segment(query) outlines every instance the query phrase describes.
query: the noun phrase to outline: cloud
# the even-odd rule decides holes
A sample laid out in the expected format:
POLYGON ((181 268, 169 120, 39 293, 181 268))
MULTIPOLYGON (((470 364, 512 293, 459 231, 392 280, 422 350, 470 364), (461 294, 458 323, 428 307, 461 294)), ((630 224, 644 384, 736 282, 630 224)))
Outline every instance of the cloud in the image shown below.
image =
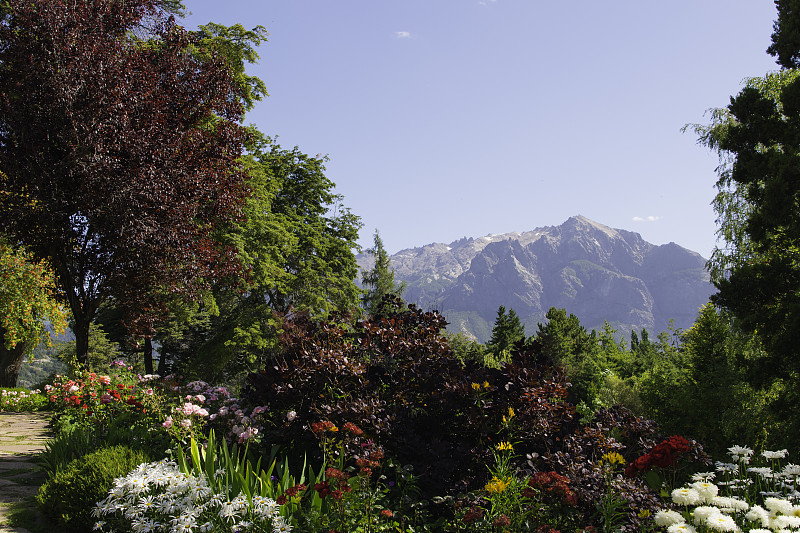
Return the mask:
POLYGON ((655 216, 651 215, 646 217, 642 217, 636 216, 631 219, 636 222, 654 222, 660 219, 662 217, 658 216, 655 216))
POLYGON ((480 0, 478 3, 479 5, 486 6, 497 2, 497 0, 480 0))
POLYGON ((400 39, 406 38, 410 38, 411 37, 411 33, 407 31, 397 31, 396 33, 395 31, 395 36, 400 39))

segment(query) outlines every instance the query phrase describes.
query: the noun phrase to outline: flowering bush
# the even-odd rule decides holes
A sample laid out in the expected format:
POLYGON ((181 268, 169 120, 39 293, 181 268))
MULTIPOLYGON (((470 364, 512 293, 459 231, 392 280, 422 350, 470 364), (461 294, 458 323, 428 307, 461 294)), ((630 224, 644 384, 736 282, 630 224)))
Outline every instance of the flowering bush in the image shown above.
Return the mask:
POLYGON ((733 461, 729 463, 717 462, 715 472, 700 473, 693 475, 693 483, 673 490, 671 494, 671 502, 679 509, 663 509, 654 516, 655 525, 666 529, 668 533, 704 531, 748 531, 752 533, 776 533, 800 529, 800 493, 797 489, 800 476, 800 466, 790 464, 780 467, 780 460, 787 456, 786 450, 762 452, 760 461, 754 457, 754 451, 748 447, 734 446, 728 449, 733 461), (718 474, 722 479, 714 484, 718 474))
POLYGON ((0 389, 0 412, 12 412, 35 411, 41 410, 47 406, 47 397, 42 394, 40 390, 29 390, 18 388, 16 389, 0 389))

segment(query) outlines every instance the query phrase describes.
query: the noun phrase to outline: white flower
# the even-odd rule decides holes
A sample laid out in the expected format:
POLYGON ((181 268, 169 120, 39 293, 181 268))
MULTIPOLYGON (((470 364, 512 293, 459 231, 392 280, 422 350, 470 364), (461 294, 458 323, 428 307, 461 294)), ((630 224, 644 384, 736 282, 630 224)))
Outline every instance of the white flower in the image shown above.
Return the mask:
POLYGON ((786 476, 800 476, 800 465, 792 464, 791 463, 784 466, 782 472, 786 476))
POLYGON ((741 457, 750 457, 753 453, 752 448, 735 445, 727 449, 730 455, 736 460, 741 457))
POLYGON ((671 524, 667 529, 667 533, 696 533, 696 529, 692 525, 681 522, 682 523, 671 524))
POLYGON ((710 529, 725 532, 729 532, 738 531, 738 527, 732 517, 719 513, 719 514, 711 516, 707 519, 706 524, 710 529))
POLYGON ((767 460, 781 459, 785 458, 788 454, 787 449, 783 449, 778 451, 763 451, 762 454, 767 460))
POLYGON ((683 487, 678 489, 673 490, 671 494, 673 502, 679 505, 683 505, 685 506, 698 504, 701 500, 699 493, 695 489, 687 487, 683 487))
POLYGON ((745 501, 736 498, 728 497, 714 497, 710 503, 718 507, 723 511, 745 511, 749 509, 749 504, 745 501))
POLYGON ((720 472, 728 472, 734 474, 738 473, 738 464, 728 463, 716 462, 715 465, 716 470, 720 472))
POLYGON ((800 528, 800 517, 792 516, 780 515, 773 518, 770 525, 771 529, 795 529, 800 528))
POLYGON ((775 475, 770 467, 749 467, 747 471, 758 475, 764 479, 770 479, 775 475))
POLYGON ((703 473, 696 473, 691 476, 692 481, 699 482, 708 482, 716 477, 716 474, 713 472, 705 472, 703 473))
POLYGON ((698 493, 702 501, 706 503, 710 503, 717 495, 719 490, 717 486, 712 483, 707 482, 703 481, 699 481, 691 484, 691 488, 695 489, 698 493))
POLYGON ((781 513, 779 514, 789 515, 793 514, 793 507, 791 503, 787 500, 781 498, 771 497, 767 497, 764 501, 764 505, 768 509, 774 513, 781 513))
POLYGON ((769 514, 762 506, 754 505, 745 516, 746 519, 752 522, 760 522, 763 527, 768 527, 770 522, 770 518, 769 514))
POLYGON ((699 506, 693 510, 692 514, 694 523, 698 525, 706 524, 709 518, 716 515, 720 515, 721 511, 717 507, 709 506, 699 506))
POLYGON ((273 525, 273 533, 285 533, 291 531, 291 526, 284 521, 283 517, 279 517, 274 520, 273 525))
POLYGON ((672 510, 660 510, 655 514, 654 519, 656 525, 663 527, 667 527, 676 524, 685 522, 682 515, 676 511, 672 510))

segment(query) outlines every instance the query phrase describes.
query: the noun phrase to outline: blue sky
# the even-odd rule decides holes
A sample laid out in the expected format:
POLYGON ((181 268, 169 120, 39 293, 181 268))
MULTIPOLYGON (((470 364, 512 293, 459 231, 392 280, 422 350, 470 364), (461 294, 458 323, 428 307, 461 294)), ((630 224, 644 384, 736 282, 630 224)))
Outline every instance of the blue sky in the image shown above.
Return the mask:
POLYGON ((227 24, 264 25, 271 36, 260 48, 260 61, 248 70, 264 80, 270 94, 246 118, 285 147, 299 146, 306 154, 328 154, 327 173, 349 208, 362 218, 361 244, 368 247, 377 228, 390 252, 425 244, 560 224, 570 216, 581 214, 603 224, 638 232, 655 245, 672 241, 708 257, 715 243, 715 217, 710 204, 714 194, 716 155, 697 145, 695 135, 679 131, 684 124, 706 122, 705 110, 726 105, 744 79, 778 69, 766 52, 777 11, 770 0, 675 0, 668 2, 633 0, 576 0, 569 2, 531 0, 185 0, 190 14, 182 23, 189 28, 211 21, 227 24))

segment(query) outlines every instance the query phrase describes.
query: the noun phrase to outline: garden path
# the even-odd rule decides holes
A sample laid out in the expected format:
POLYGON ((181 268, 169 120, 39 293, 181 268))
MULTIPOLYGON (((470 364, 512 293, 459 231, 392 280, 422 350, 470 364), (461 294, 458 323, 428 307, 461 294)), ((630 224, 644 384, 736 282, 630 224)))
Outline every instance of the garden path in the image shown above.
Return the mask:
POLYGON ((0 413, 0 533, 30 533, 27 529, 8 526, 6 513, 10 504, 23 501, 30 501, 46 477, 36 466, 36 457, 44 448, 44 444, 50 435, 48 425, 49 417, 48 413, 0 413))

